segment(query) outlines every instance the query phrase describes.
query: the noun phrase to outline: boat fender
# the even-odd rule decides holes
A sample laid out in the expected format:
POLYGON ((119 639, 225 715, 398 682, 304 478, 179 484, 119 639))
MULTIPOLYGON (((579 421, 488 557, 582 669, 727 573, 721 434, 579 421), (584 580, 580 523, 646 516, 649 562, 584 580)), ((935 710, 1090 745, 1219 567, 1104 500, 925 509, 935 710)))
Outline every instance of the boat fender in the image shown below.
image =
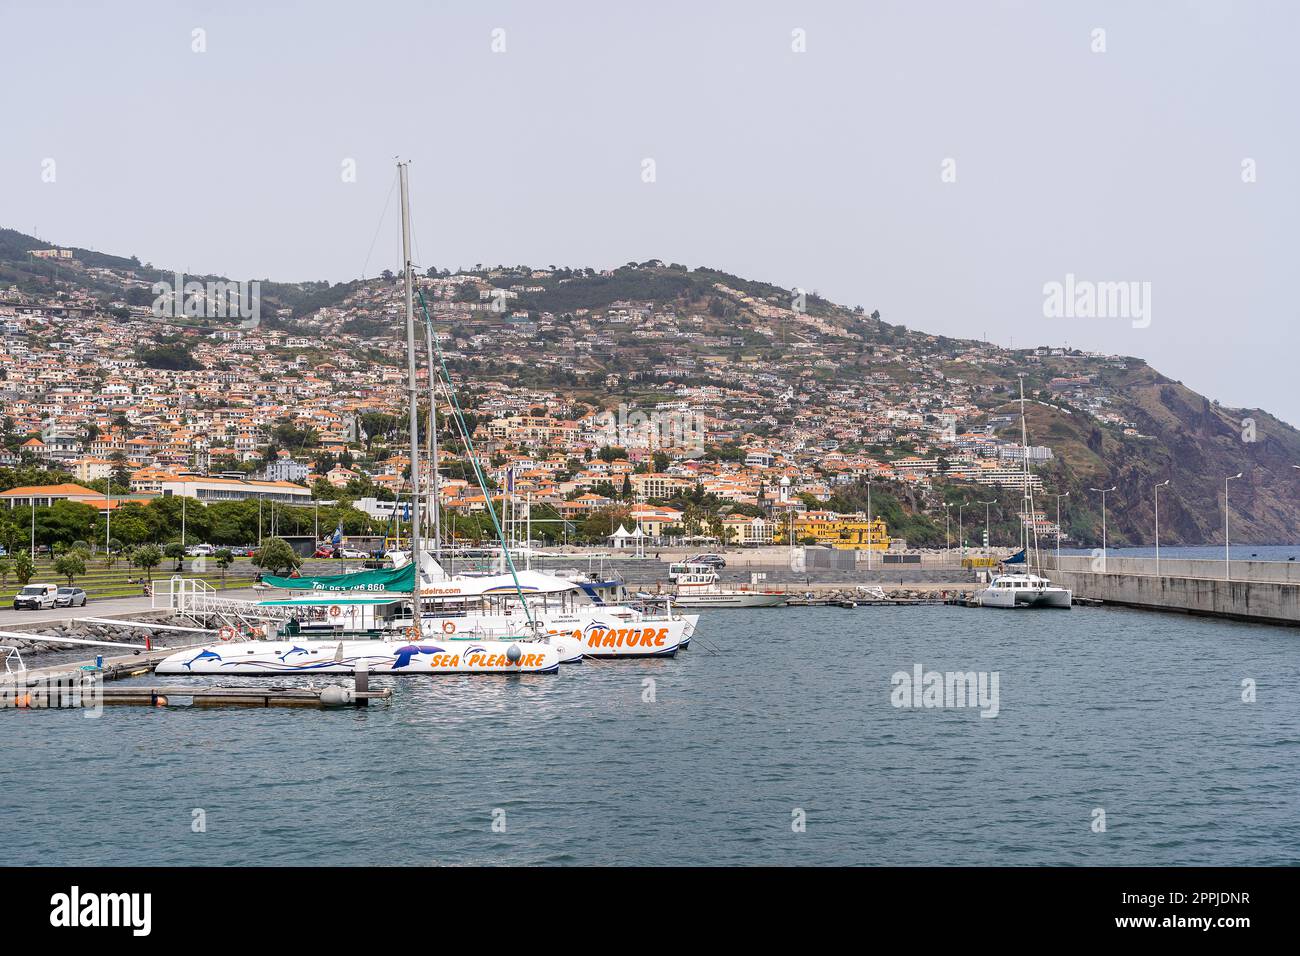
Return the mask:
POLYGON ((522 652, 518 646, 512 643, 506 652, 507 659, 513 664, 518 663, 522 656, 522 652))
POLYGON ((345 687, 334 685, 329 685, 322 690, 320 696, 321 707, 338 707, 345 706, 353 702, 353 692, 345 687))

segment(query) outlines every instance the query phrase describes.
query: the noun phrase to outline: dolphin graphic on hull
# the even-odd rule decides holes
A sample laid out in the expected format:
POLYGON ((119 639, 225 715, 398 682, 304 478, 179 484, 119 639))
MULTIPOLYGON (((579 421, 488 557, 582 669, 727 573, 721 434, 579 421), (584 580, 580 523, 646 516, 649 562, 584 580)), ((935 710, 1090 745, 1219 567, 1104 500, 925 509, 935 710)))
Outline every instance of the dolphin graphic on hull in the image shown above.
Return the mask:
POLYGON ((397 648, 394 652, 397 658, 391 669, 396 670, 407 666, 416 654, 438 654, 446 652, 442 648, 431 645, 424 646, 418 645, 408 645, 397 648))

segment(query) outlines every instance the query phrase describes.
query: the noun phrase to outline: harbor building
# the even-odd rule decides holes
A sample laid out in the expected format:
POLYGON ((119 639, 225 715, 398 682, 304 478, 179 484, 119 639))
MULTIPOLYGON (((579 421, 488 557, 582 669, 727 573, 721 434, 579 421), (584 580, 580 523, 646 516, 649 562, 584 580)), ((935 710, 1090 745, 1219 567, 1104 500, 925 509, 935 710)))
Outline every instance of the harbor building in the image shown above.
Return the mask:
MULTIPOLYGON (((813 543, 843 550, 889 551, 891 541, 885 521, 879 517, 870 519, 861 513, 843 515, 825 511, 813 511, 794 517, 794 534, 796 542, 813 543)), ((787 543, 788 525, 783 523, 775 529, 774 543, 787 543)))

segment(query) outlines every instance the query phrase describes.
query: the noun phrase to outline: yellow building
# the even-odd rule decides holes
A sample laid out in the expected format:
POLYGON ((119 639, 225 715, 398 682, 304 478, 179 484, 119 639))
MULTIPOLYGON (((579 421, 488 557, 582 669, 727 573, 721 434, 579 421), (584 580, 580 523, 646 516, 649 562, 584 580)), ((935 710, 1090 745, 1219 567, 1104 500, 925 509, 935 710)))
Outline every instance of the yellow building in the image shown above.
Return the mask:
MULTIPOLYGON (((804 542, 814 538, 816 544, 847 550, 887 551, 890 546, 890 539, 885 522, 881 518, 869 519, 863 514, 840 515, 832 512, 818 511, 797 515, 794 520, 794 531, 796 542, 804 542)), ((787 543, 789 519, 778 523, 775 539, 777 543, 787 543)))

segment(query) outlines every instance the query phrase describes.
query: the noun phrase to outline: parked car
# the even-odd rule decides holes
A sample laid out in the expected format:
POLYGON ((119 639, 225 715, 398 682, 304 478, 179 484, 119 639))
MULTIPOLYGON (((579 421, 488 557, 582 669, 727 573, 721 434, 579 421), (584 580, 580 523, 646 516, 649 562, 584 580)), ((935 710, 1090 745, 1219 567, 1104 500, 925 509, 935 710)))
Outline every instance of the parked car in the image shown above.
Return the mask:
POLYGON ((715 554, 702 554, 689 559, 689 563, 702 564, 716 569, 725 568, 726 564, 726 560, 721 555, 715 554))
POLYGON ((54 607, 83 607, 87 604, 88 598, 86 592, 80 587, 59 587, 54 602, 54 607))
POLYGON ((52 584, 27 584, 13 598, 13 609, 45 609, 55 607, 56 598, 59 588, 52 584))
POLYGON ((200 544, 187 547, 185 551, 186 556, 193 557, 208 557, 213 555, 217 549, 213 546, 209 544, 200 544))
POLYGON ((340 548, 335 553, 339 558, 352 559, 367 559, 371 557, 369 553, 355 549, 347 548, 340 548))

